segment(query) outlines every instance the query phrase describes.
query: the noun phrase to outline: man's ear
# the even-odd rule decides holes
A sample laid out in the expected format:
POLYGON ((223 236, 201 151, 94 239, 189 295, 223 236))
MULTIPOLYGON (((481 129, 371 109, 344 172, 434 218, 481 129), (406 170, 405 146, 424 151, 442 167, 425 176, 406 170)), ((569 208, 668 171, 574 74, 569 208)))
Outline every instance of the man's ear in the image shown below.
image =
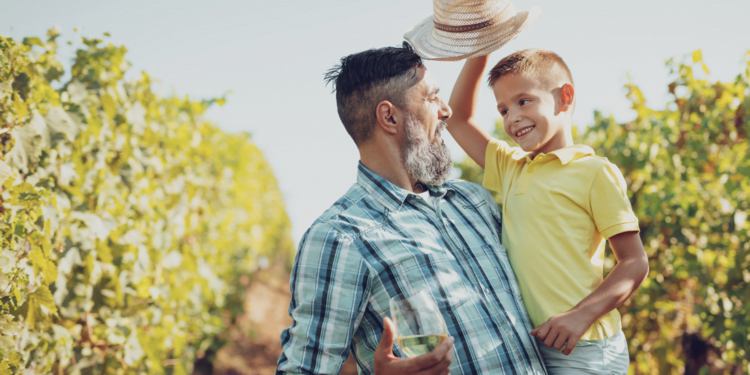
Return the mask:
POLYGON ((565 83, 560 89, 560 97, 561 101, 560 106, 560 111, 565 112, 573 108, 573 106, 575 95, 575 90, 573 86, 569 83, 565 83))
POLYGON ((389 134, 397 134, 399 126, 403 120, 403 117, 400 110, 390 102, 386 100, 379 102, 376 108, 376 118, 378 126, 384 131, 389 134))

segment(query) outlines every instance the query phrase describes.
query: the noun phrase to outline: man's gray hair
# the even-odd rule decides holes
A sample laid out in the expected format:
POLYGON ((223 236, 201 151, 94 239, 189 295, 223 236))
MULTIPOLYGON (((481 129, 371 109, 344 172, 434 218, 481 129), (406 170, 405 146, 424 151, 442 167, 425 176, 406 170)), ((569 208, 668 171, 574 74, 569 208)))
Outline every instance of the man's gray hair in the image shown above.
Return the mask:
POLYGON ((418 68, 423 66, 421 58, 417 55, 409 44, 404 42, 402 47, 390 47, 369 50, 347 56, 341 59, 341 64, 334 67, 326 73, 325 78, 328 83, 332 83, 336 93, 337 105, 339 116, 345 128, 358 146, 369 140, 376 123, 376 106, 383 101, 388 101, 402 109, 408 107, 408 95, 414 85, 419 82, 418 68))

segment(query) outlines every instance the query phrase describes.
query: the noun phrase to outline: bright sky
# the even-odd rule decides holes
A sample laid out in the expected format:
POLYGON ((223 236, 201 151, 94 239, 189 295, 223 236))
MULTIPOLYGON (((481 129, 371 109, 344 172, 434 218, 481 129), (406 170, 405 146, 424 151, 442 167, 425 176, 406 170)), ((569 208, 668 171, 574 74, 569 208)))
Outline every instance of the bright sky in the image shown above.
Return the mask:
MULTIPOLYGON (((354 183, 359 153, 338 119, 334 96, 324 84, 323 74, 343 56, 371 48, 399 45, 406 30, 432 13, 431 0, 385 0, 193 1, 136 1, 118 2, 83 0, 65 2, 35 0, 13 1, 3 0, 0 6, 0 34, 6 37, 44 36, 47 29, 58 24, 63 32, 60 40, 80 45, 80 36, 101 37, 103 32, 111 33, 110 42, 128 47, 128 58, 132 65, 130 78, 142 70, 163 82, 165 95, 171 92, 197 99, 220 96, 231 89, 226 105, 210 110, 208 116, 226 131, 249 131, 276 173, 293 225, 293 240, 298 241, 310 224, 354 183)), ((682 0, 514 0, 517 9, 526 9, 538 4, 543 16, 514 41, 492 54, 491 63, 516 50, 535 47, 553 50, 563 57, 573 72, 578 99, 574 123, 580 126, 591 125, 595 108, 623 122, 634 118, 622 89, 629 76, 639 85, 651 105, 660 108, 667 102, 668 71, 663 62, 672 57, 681 58, 700 48, 715 80, 732 80, 743 68, 743 56, 750 48, 750 0, 686 1, 682 0)), ((427 62, 428 68, 441 85, 441 95, 446 101, 463 62, 427 62)), ((480 107, 480 119, 489 131, 498 117, 490 89, 483 89, 480 107)), ((443 134, 455 161, 465 155, 447 133, 443 134)), ((61 43, 60 59, 69 66, 74 48, 61 43)))

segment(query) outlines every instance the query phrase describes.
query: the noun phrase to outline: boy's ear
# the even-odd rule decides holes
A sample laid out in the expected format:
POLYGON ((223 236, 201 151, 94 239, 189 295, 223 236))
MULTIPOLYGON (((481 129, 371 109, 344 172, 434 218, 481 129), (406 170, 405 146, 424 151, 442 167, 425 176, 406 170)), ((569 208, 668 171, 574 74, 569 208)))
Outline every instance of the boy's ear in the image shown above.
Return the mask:
POLYGON ((387 133, 394 135, 398 132, 398 128, 401 124, 403 117, 401 111, 390 102, 386 100, 379 102, 376 108, 376 118, 378 127, 387 133))
POLYGON ((560 97, 561 101, 560 106, 560 111, 564 112, 569 110, 573 108, 573 105, 575 97, 575 90, 573 86, 569 83, 565 83, 560 89, 560 97))

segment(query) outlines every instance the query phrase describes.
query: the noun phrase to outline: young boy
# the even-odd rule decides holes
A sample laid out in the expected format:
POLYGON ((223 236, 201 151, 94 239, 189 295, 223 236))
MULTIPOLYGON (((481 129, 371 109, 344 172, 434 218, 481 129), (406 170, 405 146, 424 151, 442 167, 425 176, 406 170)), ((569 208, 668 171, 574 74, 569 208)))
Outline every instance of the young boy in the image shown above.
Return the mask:
POLYGON ((453 111, 447 129, 472 159, 485 169, 483 186, 500 193, 504 220, 502 238, 518 280, 524 303, 535 329, 530 333, 538 338, 548 371, 552 374, 627 374, 629 363, 627 344, 621 329, 620 315, 616 309, 635 291, 648 273, 648 261, 638 233, 640 229, 627 197, 624 179, 618 167, 595 155, 591 148, 572 143, 571 120, 575 104, 575 91, 571 74, 563 60, 553 52, 533 49, 517 52, 503 59, 491 70, 489 79, 506 132, 521 147, 511 147, 505 142, 492 138, 479 127, 474 118, 482 73, 487 65, 488 55, 467 60, 452 92, 449 104, 453 111), (603 280, 604 239, 608 239, 618 262, 607 278, 603 280))

